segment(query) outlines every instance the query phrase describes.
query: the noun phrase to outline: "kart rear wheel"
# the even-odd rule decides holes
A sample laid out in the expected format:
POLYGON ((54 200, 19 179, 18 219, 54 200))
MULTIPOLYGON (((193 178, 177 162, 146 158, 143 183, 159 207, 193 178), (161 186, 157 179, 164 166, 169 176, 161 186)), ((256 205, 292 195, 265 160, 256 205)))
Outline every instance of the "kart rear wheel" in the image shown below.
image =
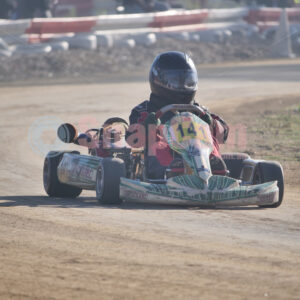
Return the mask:
POLYGON ((284 178, 282 166, 277 162, 275 162, 269 161, 271 162, 265 161, 267 162, 259 162, 256 167, 256 169, 254 174, 253 183, 256 184, 268 182, 273 181, 277 181, 277 185, 279 189, 279 200, 278 202, 271 205, 262 205, 259 207, 274 208, 279 207, 281 204, 283 199, 284 191, 284 178))
POLYGON ((101 162, 101 164, 97 171, 96 184, 96 196, 100 204, 121 204, 122 200, 120 198, 120 178, 126 176, 126 172, 125 165, 124 161, 118 158, 104 158, 101 162))
POLYGON ((50 151, 44 161, 43 178, 44 188, 46 192, 50 197, 71 198, 75 198, 80 195, 83 189, 80 188, 64 184, 59 181, 57 174, 57 168, 62 158, 62 157, 65 152, 60 152, 50 151))

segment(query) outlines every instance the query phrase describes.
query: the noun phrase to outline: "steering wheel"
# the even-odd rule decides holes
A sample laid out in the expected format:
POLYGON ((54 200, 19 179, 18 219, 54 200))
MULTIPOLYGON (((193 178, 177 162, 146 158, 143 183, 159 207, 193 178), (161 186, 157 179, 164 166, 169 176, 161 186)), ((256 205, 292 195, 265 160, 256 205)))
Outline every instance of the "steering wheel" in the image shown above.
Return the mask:
POLYGON ((189 104, 172 104, 165 106, 156 112, 155 116, 157 120, 161 118, 164 114, 170 111, 175 112, 180 111, 184 111, 193 112, 200 116, 200 117, 204 115, 205 113, 205 111, 200 107, 195 105, 189 104))

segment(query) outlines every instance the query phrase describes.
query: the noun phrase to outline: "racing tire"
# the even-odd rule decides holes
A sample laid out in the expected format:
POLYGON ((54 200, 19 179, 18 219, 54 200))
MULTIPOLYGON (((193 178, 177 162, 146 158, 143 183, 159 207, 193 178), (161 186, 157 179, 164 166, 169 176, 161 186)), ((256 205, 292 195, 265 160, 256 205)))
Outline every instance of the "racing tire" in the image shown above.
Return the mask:
POLYGON ((279 189, 279 201, 276 203, 269 205, 262 205, 259 207, 270 208, 276 208, 280 206, 283 200, 284 190, 284 176, 282 166, 277 162, 271 162, 273 161, 267 162, 259 162, 256 167, 256 169, 254 173, 253 183, 255 184, 268 182, 273 181, 277 181, 277 185, 279 189))
POLYGON ((96 182, 96 196, 100 204, 120 204, 123 202, 120 198, 120 177, 126 177, 126 173, 125 164, 123 160, 118 158, 112 158, 108 157, 103 159, 97 171, 96 182))
MULTIPOLYGON (((62 158, 64 153, 70 153, 68 152, 60 152, 50 151, 44 160, 43 175, 43 180, 44 188, 46 192, 50 197, 69 198, 74 198, 78 197, 81 193, 83 189, 76 187, 61 183, 58 178, 57 173, 57 169, 60 162, 62 158)), ((77 154, 81 154, 79 152, 75 151, 71 153, 77 154)))

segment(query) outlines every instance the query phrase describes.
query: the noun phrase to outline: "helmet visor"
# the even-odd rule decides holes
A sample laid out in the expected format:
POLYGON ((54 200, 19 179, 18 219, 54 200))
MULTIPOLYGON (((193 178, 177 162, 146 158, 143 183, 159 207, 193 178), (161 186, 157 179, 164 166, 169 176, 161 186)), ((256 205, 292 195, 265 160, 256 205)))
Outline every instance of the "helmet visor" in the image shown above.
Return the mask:
POLYGON ((197 90, 198 84, 198 80, 197 73, 193 71, 189 70, 178 70, 174 69, 176 70, 169 70, 163 71, 161 70, 158 75, 154 77, 154 82, 159 85, 171 90, 181 92, 194 92, 197 90))

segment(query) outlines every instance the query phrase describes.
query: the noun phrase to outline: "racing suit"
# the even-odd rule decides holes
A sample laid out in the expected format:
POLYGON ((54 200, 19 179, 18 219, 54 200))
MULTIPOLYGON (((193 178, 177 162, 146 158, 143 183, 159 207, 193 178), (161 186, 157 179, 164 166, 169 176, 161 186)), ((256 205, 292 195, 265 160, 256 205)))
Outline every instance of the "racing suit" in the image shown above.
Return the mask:
MULTIPOLYGON (((210 161, 213 174, 218 175, 226 175, 227 171, 226 166, 219 152, 219 143, 224 143, 228 136, 229 128, 225 122, 219 116, 209 113, 207 109, 204 108, 205 114, 200 117, 210 125, 214 146, 214 148, 210 156, 210 161)), ((156 152, 156 156, 148 156, 148 177, 152 179, 163 179, 166 168, 178 168, 178 156, 171 150, 166 143, 165 147, 161 147, 156 152)), ((154 94, 150 94, 150 99, 143 102, 132 109, 129 119, 130 125, 138 123, 139 124, 144 124, 149 114, 153 112, 155 113, 167 104, 165 101, 154 94)), ((164 114, 161 120, 162 124, 169 120, 173 115, 172 111, 164 114)), ((198 103, 194 102, 193 105, 199 105, 198 103)))

